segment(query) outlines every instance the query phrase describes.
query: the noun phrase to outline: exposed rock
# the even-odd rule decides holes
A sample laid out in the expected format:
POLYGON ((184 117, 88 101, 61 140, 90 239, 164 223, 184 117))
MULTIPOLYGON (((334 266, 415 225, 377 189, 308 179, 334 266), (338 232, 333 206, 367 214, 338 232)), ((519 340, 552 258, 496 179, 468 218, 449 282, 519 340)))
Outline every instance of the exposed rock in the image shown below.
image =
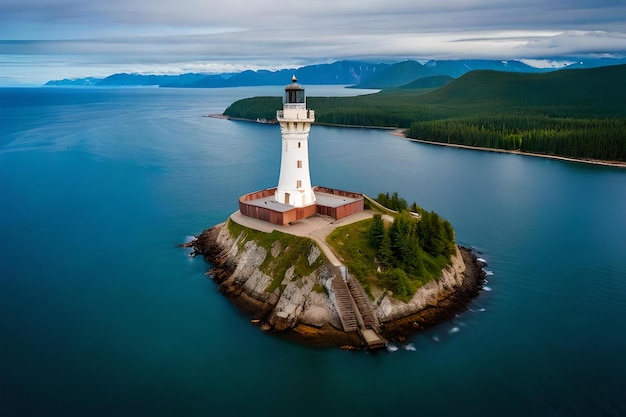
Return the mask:
MULTIPOLYGON (((262 329, 284 332, 289 329, 288 335, 315 345, 358 346, 361 340, 355 332, 345 333, 335 306, 335 296, 331 282, 336 267, 327 262, 308 275, 303 277, 297 276, 293 265, 286 270, 279 286, 272 292, 267 291, 275 277, 267 275, 260 268, 268 256, 276 258, 284 251, 279 241, 273 242, 269 251, 250 240, 243 242, 243 234, 235 238, 231 236, 225 222, 203 232, 192 243, 195 251, 202 254, 213 266, 208 273, 219 285, 220 291, 229 296, 236 304, 250 313, 262 329)), ((450 266, 444 270, 438 280, 434 280, 419 288, 410 301, 405 303, 391 297, 389 293, 377 293, 373 309, 381 324, 381 333, 390 340, 400 340, 410 334, 451 317, 477 295, 485 275, 476 262, 476 257, 468 250, 457 249, 450 266)), ((317 245, 313 245, 307 257, 310 266, 320 257, 321 253, 317 245)))
POLYGON ((314 245, 313 245, 309 254, 308 259, 309 265, 312 265, 318 258, 320 256, 321 252, 318 246, 314 245))
POLYGON ((271 249, 271 255, 274 257, 280 256, 279 255, 282 249, 280 241, 276 241, 272 244, 271 249))
POLYGON ((379 303, 377 311, 379 319, 382 322, 393 320, 410 315, 423 310, 428 307, 436 306, 441 299, 446 297, 457 289, 463 282, 466 267, 458 247, 456 253, 452 257, 450 266, 442 271, 442 274, 438 280, 432 280, 419 288, 408 303, 400 301, 386 294, 379 303))
MULTIPOLYGON (((259 268, 268 255, 267 251, 252 240, 240 245, 243 236, 232 238, 224 222, 203 232, 194 242, 194 248, 206 258, 214 266, 208 274, 218 282, 220 291, 232 298, 235 303, 256 317, 265 317, 265 325, 275 330, 282 331, 293 328, 300 324, 318 327, 328 325, 341 327, 339 318, 330 299, 331 291, 329 281, 332 276, 328 270, 334 268, 331 264, 325 264, 308 277, 295 277, 295 267, 291 266, 287 269, 281 283, 284 288, 282 292, 278 289, 270 293, 266 291, 273 279, 259 268), (318 292, 313 289, 316 284, 326 291, 318 292)), ((311 266, 318 258, 322 252, 314 244, 307 258, 311 266)), ((281 246, 278 241, 271 245, 270 255, 274 257, 280 256, 281 246)))
MULTIPOLYGON (((381 324, 381 331, 388 340, 398 340, 422 329, 453 318, 456 313, 465 309, 469 302, 478 295, 484 282, 485 273, 476 261, 476 257, 470 250, 460 247, 460 252, 465 268, 461 284, 452 291, 446 290, 432 303, 427 305, 421 310, 416 311, 405 316, 400 316, 395 319, 387 321, 381 324)), ((412 304, 413 300, 407 304, 412 304)))

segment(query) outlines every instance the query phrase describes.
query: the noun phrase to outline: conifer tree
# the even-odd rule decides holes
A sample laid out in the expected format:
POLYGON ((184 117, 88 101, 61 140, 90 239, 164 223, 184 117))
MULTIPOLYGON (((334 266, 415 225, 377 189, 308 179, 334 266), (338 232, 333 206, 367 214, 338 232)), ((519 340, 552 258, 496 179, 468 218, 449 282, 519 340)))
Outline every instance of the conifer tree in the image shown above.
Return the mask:
POLYGON ((383 239, 385 231, 384 223, 380 214, 374 214, 372 218, 368 232, 368 237, 370 245, 376 249, 379 249, 383 239))
POLYGON ((383 269, 391 268, 393 259, 393 254, 391 248, 391 243, 389 233, 385 232, 382 239, 380 247, 377 253, 377 257, 380 265, 383 269))

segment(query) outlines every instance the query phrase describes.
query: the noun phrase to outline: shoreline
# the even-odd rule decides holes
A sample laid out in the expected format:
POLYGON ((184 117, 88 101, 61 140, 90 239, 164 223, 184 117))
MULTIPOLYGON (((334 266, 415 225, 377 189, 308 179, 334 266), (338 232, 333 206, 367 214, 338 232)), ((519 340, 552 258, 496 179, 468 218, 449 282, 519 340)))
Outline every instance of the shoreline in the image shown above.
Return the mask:
POLYGON ((466 310, 471 302, 479 295, 483 287, 486 275, 473 251, 465 247, 459 246, 466 268, 462 285, 446 297, 439 300, 436 304, 410 315, 387 322, 381 323, 381 332, 390 342, 404 342, 407 337, 450 320, 458 313, 466 310))
POLYGON ((393 129, 395 130, 389 134, 414 142, 448 147, 471 150, 512 154, 526 156, 538 157, 548 159, 558 160, 568 162, 582 163, 592 165, 605 166, 619 168, 626 168, 626 162, 616 161, 608 161, 593 159, 585 159, 553 155, 526 152, 514 150, 509 150, 494 148, 478 147, 466 145, 447 143, 438 142, 420 139, 411 138, 407 137, 404 130, 400 129, 393 129))
MULTIPOLYGON (((315 125, 343 128, 359 128, 366 129, 389 130, 391 135, 397 136, 409 141, 420 143, 470 150, 511 154, 557 160, 566 162, 585 163, 583 164, 620 168, 626 168, 626 162, 618 161, 608 161, 593 159, 585 159, 561 156, 502 149, 494 148, 479 147, 457 144, 437 142, 422 139, 408 138, 405 133, 405 129, 399 129, 395 127, 363 126, 325 123, 316 122, 315 125)), ((273 121, 261 122, 252 119, 232 117, 221 114, 209 114, 207 117, 230 120, 252 122, 262 124, 277 124, 273 121)))

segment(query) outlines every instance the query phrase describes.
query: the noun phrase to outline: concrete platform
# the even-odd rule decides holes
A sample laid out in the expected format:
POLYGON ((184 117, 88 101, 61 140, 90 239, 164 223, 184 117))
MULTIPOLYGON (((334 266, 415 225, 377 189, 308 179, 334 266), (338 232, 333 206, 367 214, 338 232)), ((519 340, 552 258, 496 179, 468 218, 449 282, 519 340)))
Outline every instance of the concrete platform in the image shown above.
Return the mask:
POLYGON ((284 204, 276 201, 274 195, 263 197, 257 199, 251 200, 246 201, 247 204, 252 206, 265 207, 270 209, 274 211, 282 212, 286 212, 293 209, 293 206, 284 204))
POLYGON ((359 330, 363 339, 367 345, 369 349, 377 349, 382 348, 386 346, 386 341, 379 336, 374 330, 370 329, 359 330))
POLYGON ((316 199, 316 204, 318 204, 329 207, 339 207, 351 203, 358 201, 358 199, 344 196, 337 195, 316 191, 314 192, 316 199))

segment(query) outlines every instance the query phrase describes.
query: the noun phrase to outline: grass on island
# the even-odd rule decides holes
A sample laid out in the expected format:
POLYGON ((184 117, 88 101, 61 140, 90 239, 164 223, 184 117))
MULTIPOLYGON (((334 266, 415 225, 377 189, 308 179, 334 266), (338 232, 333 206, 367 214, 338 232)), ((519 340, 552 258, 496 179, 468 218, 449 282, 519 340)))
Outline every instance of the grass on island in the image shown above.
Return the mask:
POLYGON ((391 291, 394 297, 404 302, 408 302, 419 287, 433 279, 439 278, 440 271, 450 263, 447 259, 440 259, 432 265, 435 271, 428 272, 422 276, 411 279, 406 276, 397 276, 400 270, 393 269, 386 274, 379 270, 380 266, 377 262, 377 250, 368 244, 368 232, 372 219, 368 219, 337 228, 328 236, 327 240, 342 258, 348 270, 359 282, 372 299, 372 289, 377 288, 391 291))
POLYGON ((377 266, 375 261, 377 250, 369 245, 367 237, 369 228, 371 223, 371 219, 367 219, 337 228, 327 237, 327 241, 341 257, 348 270, 361 284, 370 297, 371 295, 372 286, 385 288, 379 281, 377 270, 377 266))
POLYGON ((287 270, 292 266, 294 267, 293 281, 309 275, 328 261, 320 249, 320 254, 314 262, 310 265, 308 258, 313 246, 317 246, 313 240, 306 238, 280 232, 275 230, 270 233, 267 233, 244 227, 228 219, 227 227, 231 236, 236 239, 241 236, 237 243, 239 250, 242 250, 246 242, 253 241, 266 250, 267 256, 259 268, 264 273, 274 278, 265 290, 270 293, 279 288, 281 294, 284 289, 283 281, 287 270), (271 247, 276 244, 280 245, 280 252, 278 256, 273 257, 271 247))
POLYGON ((327 237, 328 243, 333 246, 352 275, 356 277, 371 298, 374 287, 392 292, 394 297, 407 303, 419 287, 432 280, 439 278, 442 270, 450 264, 452 254, 456 251, 454 232, 450 223, 433 212, 429 212, 420 207, 414 202, 410 205, 395 192, 378 195, 376 199, 365 197, 367 207, 377 212, 372 218, 337 228, 327 237))

